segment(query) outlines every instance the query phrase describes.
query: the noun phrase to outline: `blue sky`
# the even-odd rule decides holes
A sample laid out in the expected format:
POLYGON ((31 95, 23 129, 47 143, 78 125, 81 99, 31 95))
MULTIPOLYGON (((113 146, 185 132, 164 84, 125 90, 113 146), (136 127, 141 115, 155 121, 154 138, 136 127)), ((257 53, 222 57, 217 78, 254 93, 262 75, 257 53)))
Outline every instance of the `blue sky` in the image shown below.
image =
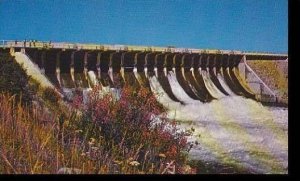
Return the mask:
POLYGON ((31 39, 46 41, 93 43, 135 45, 158 46, 170 46, 189 48, 217 49, 251 51, 264 51, 282 53, 287 53, 288 47, 288 0, 0 0, 0 39, 16 39, 20 40, 31 39))

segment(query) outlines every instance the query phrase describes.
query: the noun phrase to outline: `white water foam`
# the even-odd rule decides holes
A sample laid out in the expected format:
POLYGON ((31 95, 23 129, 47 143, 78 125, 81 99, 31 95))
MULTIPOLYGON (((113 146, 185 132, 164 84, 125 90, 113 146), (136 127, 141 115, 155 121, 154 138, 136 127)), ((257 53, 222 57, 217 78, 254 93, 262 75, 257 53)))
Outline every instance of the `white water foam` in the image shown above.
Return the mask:
POLYGON ((99 85, 99 83, 96 77, 96 75, 94 71, 88 71, 88 76, 93 87, 94 86, 99 85))
POLYGON ((218 72, 217 76, 217 80, 218 79, 221 85, 224 89, 229 95, 237 95, 233 92, 232 91, 229 87, 230 86, 226 86, 228 85, 226 84, 224 79, 223 76, 221 76, 218 72))
POLYGON ((151 90, 154 94, 159 103, 160 103, 166 107, 170 109, 173 109, 180 108, 180 103, 174 101, 168 96, 159 83, 156 77, 157 76, 151 76, 153 77, 149 77, 149 81, 151 90))
POLYGON ((225 97, 227 96, 223 94, 214 84, 211 79, 209 75, 208 74, 207 76, 208 72, 206 69, 205 71, 201 70, 201 69, 200 67, 199 71, 203 78, 205 85, 210 93, 211 93, 212 96, 218 99, 220 99, 224 97, 225 97))
POLYGON ((196 100, 195 100, 189 97, 183 89, 179 84, 176 77, 175 73, 173 71, 169 71, 168 74, 167 78, 168 78, 171 88, 172 91, 176 98, 185 103, 186 104, 197 104, 201 102, 196 100))
MULTIPOLYGON (((204 104, 199 102, 194 104, 170 106, 171 99, 166 99, 160 102, 169 109, 168 114, 169 118, 183 121, 182 128, 184 129, 194 127, 196 136, 192 138, 193 140, 197 140, 201 143, 191 151, 192 158, 208 161, 218 161, 224 163, 229 163, 239 165, 257 173, 286 173, 288 165, 287 160, 288 156, 287 151, 287 117, 278 118, 279 114, 288 112, 280 109, 275 111, 266 108, 256 101, 238 96, 232 95, 204 104), (200 138, 196 137, 200 134, 200 138)), ((179 84, 174 78, 172 73, 169 77, 172 90, 177 90, 177 96, 182 98, 182 89, 179 84)), ((150 78, 151 85, 155 85, 157 89, 162 89, 156 78, 150 78)), ((228 87, 224 81, 219 76, 220 83, 226 90, 228 87)), ((233 92, 227 90, 229 94, 233 92)))

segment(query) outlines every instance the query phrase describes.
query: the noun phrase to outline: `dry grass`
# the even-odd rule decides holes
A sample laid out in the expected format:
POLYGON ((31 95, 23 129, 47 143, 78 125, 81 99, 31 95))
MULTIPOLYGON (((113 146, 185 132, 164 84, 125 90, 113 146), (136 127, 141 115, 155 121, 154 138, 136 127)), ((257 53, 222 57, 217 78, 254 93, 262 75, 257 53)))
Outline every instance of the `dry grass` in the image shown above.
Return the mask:
POLYGON ((288 100, 288 63, 284 61, 280 61, 262 60, 257 60, 253 61, 249 61, 247 62, 266 84, 279 95, 283 102, 287 102, 288 100))
MULTIPOLYGON (((145 150, 145 155, 137 161, 143 146, 142 144, 133 144, 132 149, 121 150, 114 145, 108 150, 104 145, 113 140, 106 140, 99 135, 94 138, 90 137, 91 133, 87 133, 93 129, 87 129, 86 133, 75 126, 76 121, 82 120, 80 114, 72 111, 68 114, 63 114, 52 112, 45 108, 34 104, 30 107, 22 106, 20 102, 15 100, 15 96, 2 93, 0 97, 0 173, 13 174, 24 174, 59 173, 81 173, 92 174, 121 173, 125 174, 164 173, 184 173, 179 171, 179 163, 175 164, 177 160, 168 160, 164 154, 159 155, 155 148, 151 150, 145 150), (125 153, 123 157, 120 157, 120 151, 125 153), (70 170, 60 168, 73 168, 70 170), (177 167, 175 172, 175 166, 177 167)), ((185 172, 187 173, 191 171, 191 170, 185 172)))

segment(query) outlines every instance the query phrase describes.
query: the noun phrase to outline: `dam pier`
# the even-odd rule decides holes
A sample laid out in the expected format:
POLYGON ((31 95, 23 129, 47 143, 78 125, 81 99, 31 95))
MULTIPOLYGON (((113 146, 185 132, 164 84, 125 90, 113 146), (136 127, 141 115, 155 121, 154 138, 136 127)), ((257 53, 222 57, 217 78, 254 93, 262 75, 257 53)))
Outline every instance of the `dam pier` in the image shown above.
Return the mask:
POLYGON ((103 87, 120 88, 126 84, 135 87, 144 86, 150 88, 148 77, 156 76, 159 82, 166 93, 173 101, 184 103, 180 100, 173 93, 167 77, 169 71, 173 72, 176 79, 190 99, 202 102, 208 102, 229 95, 220 82, 219 78, 222 78, 234 94, 259 101, 268 104, 276 104, 281 102, 275 94, 255 73, 247 64, 248 61, 263 60, 287 60, 287 55, 281 54, 219 50, 197 49, 189 49, 170 47, 151 47, 141 46, 107 45, 68 43, 43 42, 33 41, 2 41, 0 48, 1 51, 8 51, 13 55, 17 52, 23 53, 35 64, 39 67, 42 72, 59 91, 65 88, 71 89, 76 88, 90 88, 99 83, 103 87))

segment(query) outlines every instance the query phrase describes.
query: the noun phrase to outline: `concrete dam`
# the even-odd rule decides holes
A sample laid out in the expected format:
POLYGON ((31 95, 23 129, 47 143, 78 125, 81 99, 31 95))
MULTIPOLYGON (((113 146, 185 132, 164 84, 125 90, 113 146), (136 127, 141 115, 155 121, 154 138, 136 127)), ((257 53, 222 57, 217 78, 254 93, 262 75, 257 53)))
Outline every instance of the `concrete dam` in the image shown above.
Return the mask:
POLYGON ((137 88, 142 86, 150 88, 149 78, 155 76, 159 83, 170 99, 184 104, 185 100, 175 95, 169 80, 172 76, 184 91, 187 99, 203 102, 209 102, 216 99, 233 94, 260 101, 264 103, 276 103, 280 101, 272 91, 255 73, 247 64, 246 61, 265 60, 286 60, 288 55, 280 54, 251 53, 236 51, 206 50, 194 49, 181 49, 169 47, 138 47, 118 45, 96 45, 80 44, 29 42, 7 41, 2 45, 4 51, 19 52, 24 52, 32 62, 36 64, 57 89, 62 92, 64 87, 65 89, 84 88, 90 88, 99 83, 102 87, 120 88, 126 85, 133 86, 137 88))
MULTIPOLYGON (((194 135, 189 141, 198 141, 197 145, 193 147, 189 154, 192 159, 201 160, 208 164, 215 163, 234 166, 245 169, 252 173, 288 173, 288 118, 287 108, 268 106, 264 105, 276 105, 281 103, 280 98, 256 73, 246 62, 261 60, 268 61, 287 61, 288 56, 284 54, 219 50, 195 49, 186 49, 171 47, 154 47, 111 45, 80 44, 26 41, 3 41, 0 47, 0 51, 10 52, 25 69, 35 69, 26 72, 55 88, 64 96, 68 97, 69 92, 76 90, 86 91, 94 86, 99 85, 108 90, 113 91, 120 90, 125 86, 131 86, 137 89, 141 87, 147 87, 153 92, 159 102, 168 109, 167 116, 171 119, 180 120, 182 129, 194 129, 194 135)), ((224 168, 217 173, 231 173, 224 168)))

